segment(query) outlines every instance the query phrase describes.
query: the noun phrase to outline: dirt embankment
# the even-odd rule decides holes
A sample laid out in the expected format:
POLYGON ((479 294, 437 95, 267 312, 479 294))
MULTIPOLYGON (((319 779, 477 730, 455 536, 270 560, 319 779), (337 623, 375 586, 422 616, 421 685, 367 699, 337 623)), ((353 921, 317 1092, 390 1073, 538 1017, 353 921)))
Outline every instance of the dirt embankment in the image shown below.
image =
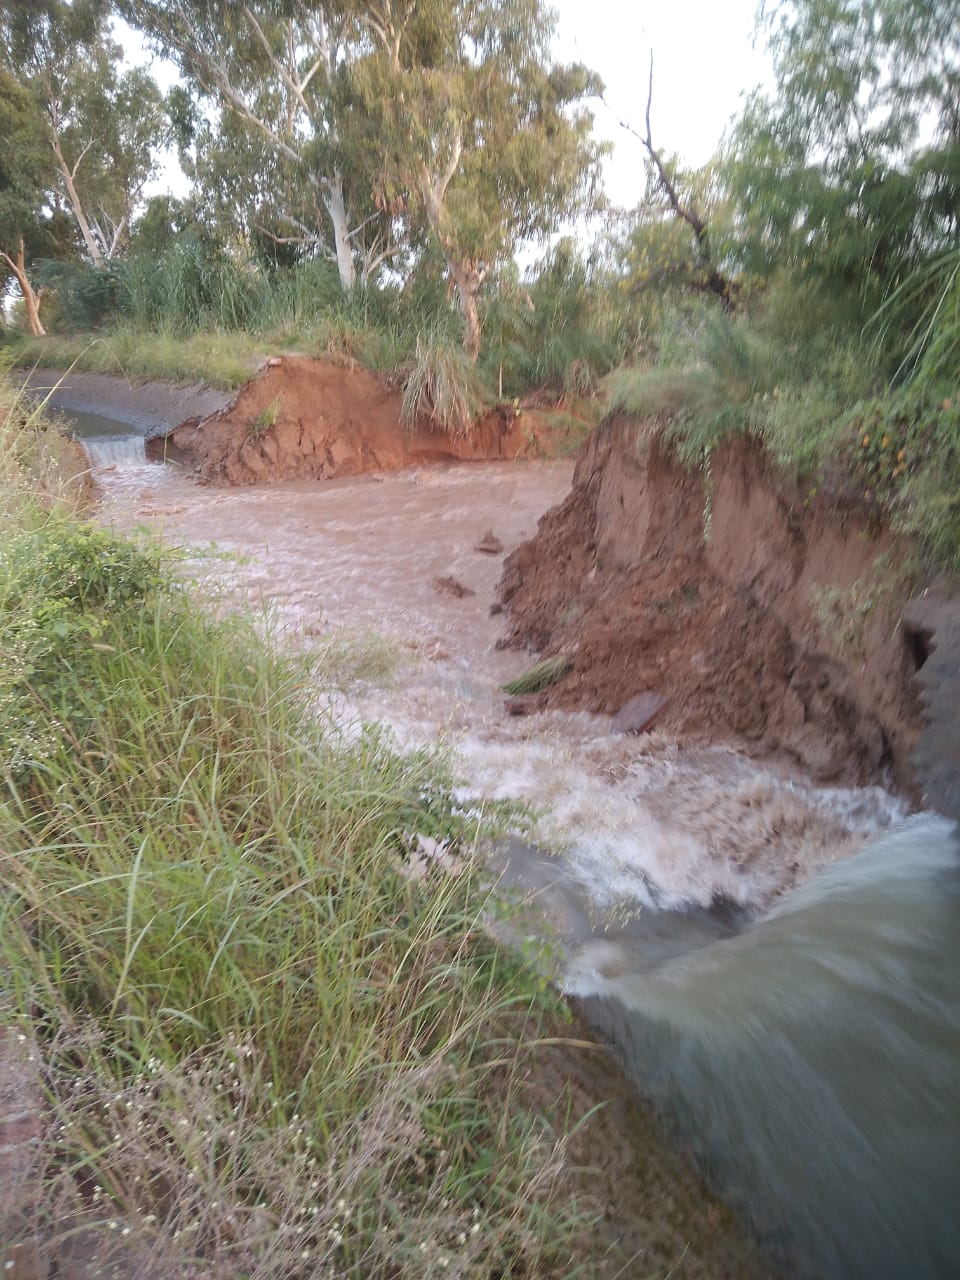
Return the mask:
POLYGON ((216 485, 250 485, 302 479, 327 479, 447 460, 512 459, 536 448, 531 418, 503 407, 490 411, 467 436, 451 437, 423 422, 411 430, 400 421, 401 396, 367 371, 353 364, 303 357, 284 357, 280 363, 269 365, 240 391, 234 402, 221 412, 177 426, 165 440, 154 444, 150 453, 189 465, 203 480, 216 485))
POLYGON ((732 741, 757 753, 788 755, 821 781, 890 781, 912 787, 909 759, 921 725, 919 702, 910 678, 919 664, 915 647, 899 624, 904 592, 895 572, 906 550, 856 508, 840 507, 784 478, 755 443, 735 441, 714 455, 709 474, 684 470, 658 443, 649 426, 617 417, 598 427, 579 459, 570 496, 542 518, 537 534, 507 559, 499 593, 512 618, 508 642, 542 652, 574 654, 572 673, 542 696, 545 703, 614 713, 633 695, 650 689, 670 699, 659 725, 690 741, 732 741))

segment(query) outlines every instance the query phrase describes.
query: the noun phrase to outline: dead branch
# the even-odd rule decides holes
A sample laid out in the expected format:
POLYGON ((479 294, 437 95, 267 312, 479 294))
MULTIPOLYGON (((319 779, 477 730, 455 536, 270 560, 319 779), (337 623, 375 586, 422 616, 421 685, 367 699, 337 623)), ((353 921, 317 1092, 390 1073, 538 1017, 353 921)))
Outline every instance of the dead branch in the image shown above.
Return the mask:
POLYGON ((654 64, 651 49, 645 117, 646 133, 642 134, 614 112, 620 126, 641 142, 654 168, 658 186, 665 197, 669 208, 676 217, 688 225, 693 233, 697 266, 700 273, 700 279, 692 288, 718 296, 726 311, 734 308, 737 289, 736 283, 719 270, 712 256, 708 221, 693 204, 681 198, 673 173, 653 141, 651 120, 654 64))

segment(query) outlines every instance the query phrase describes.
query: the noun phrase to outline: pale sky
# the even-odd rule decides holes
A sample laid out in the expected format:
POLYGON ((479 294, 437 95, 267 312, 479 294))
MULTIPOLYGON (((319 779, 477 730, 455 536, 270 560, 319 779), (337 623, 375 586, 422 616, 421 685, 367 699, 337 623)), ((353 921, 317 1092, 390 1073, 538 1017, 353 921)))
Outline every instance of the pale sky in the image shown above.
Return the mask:
POLYGON ((595 134, 616 144, 605 171, 607 194, 614 204, 630 207, 640 202, 644 192, 643 147, 616 123, 618 116, 643 133, 651 47, 654 54, 654 91, 651 119, 654 144, 668 154, 677 154, 692 167, 705 163, 714 152, 731 119, 739 110, 744 96, 759 84, 771 82, 770 61, 761 41, 753 42, 757 0, 662 0, 647 4, 634 0, 552 0, 558 15, 556 54, 563 61, 578 60, 600 74, 606 85, 606 99, 616 116, 599 103, 595 112, 595 134))
MULTIPOLYGON (((654 143, 668 154, 678 154, 688 165, 701 165, 713 154, 732 116, 738 112, 744 96, 760 83, 770 81, 770 63, 761 43, 753 44, 757 0, 661 0, 647 4, 633 0, 551 0, 558 17, 555 56, 561 61, 580 61, 600 74, 606 85, 606 97, 612 112, 599 102, 595 107, 595 133, 616 146, 605 168, 606 191, 612 203, 630 208, 641 201, 644 191, 643 147, 617 124, 617 116, 643 132, 650 53, 653 48, 655 70, 652 120, 654 143)), ((148 195, 168 190, 183 195, 186 185, 175 161, 149 189, 148 195)), ((166 89, 174 77, 154 63, 154 73, 166 89)), ((121 37, 128 48, 140 42, 121 37)))

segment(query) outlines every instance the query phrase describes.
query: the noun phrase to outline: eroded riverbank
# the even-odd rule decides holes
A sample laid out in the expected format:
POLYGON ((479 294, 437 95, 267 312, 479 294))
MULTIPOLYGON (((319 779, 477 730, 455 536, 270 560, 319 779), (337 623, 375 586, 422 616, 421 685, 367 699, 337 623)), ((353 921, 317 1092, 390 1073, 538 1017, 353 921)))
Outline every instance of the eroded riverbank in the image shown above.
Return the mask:
MULTIPOLYGON (((565 816, 544 818, 559 844, 568 828, 587 831, 622 784, 614 758, 639 747, 633 740, 610 738, 605 718, 549 715, 518 722, 504 716, 499 684, 526 664, 524 656, 495 649, 501 620, 488 612, 501 560, 474 548, 491 525, 507 550, 532 531, 537 516, 570 482, 567 464, 490 464, 264 490, 218 491, 200 486, 173 468, 146 466, 101 471, 101 519, 125 530, 148 524, 169 543, 186 548, 185 572, 199 576, 209 598, 222 589, 225 606, 267 608, 267 622, 286 643, 322 646, 331 631, 360 657, 334 698, 334 711, 344 723, 359 715, 385 719, 406 745, 447 741, 468 781, 472 804, 487 794, 522 796, 547 808, 571 789, 565 816), (432 585, 438 576, 454 577, 474 595, 452 596, 432 585), (371 634, 388 637, 386 668, 400 663, 391 680, 382 683, 384 647, 371 634), (600 753, 595 766, 581 763, 581 745, 600 753)), ((597 1277, 674 1275, 692 1280, 749 1280, 773 1274, 734 1218, 714 1201, 684 1159, 658 1132, 655 1123, 605 1049, 583 1043, 585 1028, 560 1022, 531 1062, 531 1085, 549 1116, 560 1107, 575 1130, 567 1146, 572 1175, 586 1211, 601 1215, 589 1244, 597 1277)), ((652 774, 670 772, 676 748, 661 742, 652 774)), ((617 818, 621 835, 632 820, 625 810, 617 818)), ((643 887, 647 875, 633 872, 630 882, 643 887)), ((570 934, 571 951, 584 939, 570 934)))
MULTIPOLYGON (((752 952, 753 930, 737 937, 746 922, 829 864, 850 856, 906 813, 905 803, 878 787, 817 787, 792 768, 660 730, 641 738, 611 734, 610 716, 556 708, 514 720, 505 714, 501 684, 529 664, 526 654, 497 648, 504 620, 490 609, 503 557, 529 537, 541 513, 566 493, 571 470, 562 463, 495 464, 437 467, 337 481, 234 491, 206 489, 172 468, 144 466, 102 472, 102 518, 124 530, 146 523, 185 552, 185 569, 228 606, 264 608, 267 625, 287 644, 329 645, 350 656, 334 691, 317 691, 323 706, 347 726, 362 717, 387 723, 404 746, 448 744, 469 805, 503 797, 536 805, 535 847, 514 843, 501 866, 506 882, 533 903, 534 917, 559 943, 561 981, 588 1000, 638 981, 671 958, 715 951, 727 937, 752 952), (496 555, 479 549, 490 529, 503 547, 496 555)), ((599 1129, 587 1124, 570 1147, 577 1163, 596 1168, 583 1185, 588 1199, 605 1207, 607 1225, 597 1240, 619 1240, 645 1276, 675 1266, 677 1276, 749 1276, 766 1270, 686 1168, 665 1149, 617 1071, 588 1065, 567 1050, 540 1063, 545 1100, 575 1078, 576 1118, 601 1096, 608 1103, 599 1129), (625 1123, 636 1139, 614 1141, 625 1123)), ((761 1128, 777 1133, 783 1105, 771 1079, 772 1106, 761 1128)), ((659 1090, 662 1101, 684 1107, 684 1082, 659 1090)), ((767 1234, 769 1247, 796 1258, 795 1242, 767 1234)), ((832 1088, 827 1074, 813 1083, 810 1106, 832 1088)), ((633 1076, 644 1090, 644 1063, 632 1062, 633 1076)), ((614 1034, 622 1048, 638 1030, 614 1034)), ((670 1078, 670 1060, 650 1058, 670 1078)), ((788 1219, 810 1226, 800 1209, 788 1219)), ((703 1106, 711 1089, 697 1089, 703 1106)), ((842 1042, 845 1015, 835 1026, 842 1042)))
POLYGON ((489 612, 503 557, 475 550, 487 529, 493 529, 506 555, 533 533, 540 515, 566 494, 571 476, 568 464, 525 462, 436 467, 335 481, 227 491, 201 487, 176 469, 148 466, 101 472, 102 519, 123 530, 145 523, 178 547, 219 549, 227 559, 192 558, 190 570, 228 588, 232 598, 269 611, 273 626, 290 641, 319 644, 333 631, 360 653, 351 688, 337 697, 337 714, 386 721, 405 746, 448 744, 472 799, 507 798, 529 802, 541 812, 533 833, 539 846, 563 852, 563 871, 585 890, 601 918, 653 906, 709 905, 720 897, 748 909, 762 907, 833 859, 851 852, 902 813, 902 803, 879 788, 818 788, 785 766, 751 760, 722 745, 687 744, 665 733, 612 736, 609 716, 557 709, 518 719, 506 716, 501 685, 529 665, 529 656, 497 648, 504 622, 489 612), (375 644, 371 672, 364 672, 363 650, 372 633, 386 638, 399 667, 385 684, 375 668, 383 649, 375 644), (460 584, 463 595, 444 589, 444 579, 460 584))

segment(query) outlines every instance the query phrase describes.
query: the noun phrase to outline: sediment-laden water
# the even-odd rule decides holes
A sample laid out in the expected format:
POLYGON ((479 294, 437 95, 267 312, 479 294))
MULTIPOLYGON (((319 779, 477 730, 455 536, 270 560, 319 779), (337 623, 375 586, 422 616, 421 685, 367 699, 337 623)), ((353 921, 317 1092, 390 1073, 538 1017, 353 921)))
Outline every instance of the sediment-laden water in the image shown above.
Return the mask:
POLYGON ((447 743, 464 783, 464 804, 509 797, 537 807, 528 840, 504 849, 498 873, 529 900, 558 944, 559 977, 621 1049, 640 1089, 664 1107, 718 1184, 786 1260, 787 1270, 803 1277, 947 1277, 960 1265, 957 1214, 960 1097, 956 841, 947 825, 930 816, 905 820, 905 806, 883 790, 817 788, 784 766, 752 761, 726 748, 611 735, 609 717, 554 712, 516 720, 505 716, 500 685, 528 665, 530 657, 496 650, 501 620, 488 614, 502 560, 474 549, 489 527, 510 551, 569 488, 570 466, 562 463, 491 463, 252 490, 208 490, 168 467, 118 466, 100 471, 104 520, 122 529, 148 522, 176 546, 219 549, 227 558, 193 555, 188 569, 223 586, 226 601, 267 607, 271 626, 289 643, 321 644, 338 634, 355 655, 355 679, 318 694, 347 726, 359 716, 388 723, 402 745, 447 743), (437 583, 453 578, 465 591, 456 597, 437 583))
POLYGON ((73 434, 82 444, 92 467, 98 470, 114 467, 137 467, 146 465, 145 441, 142 433, 135 430, 125 423, 96 414, 74 412, 59 415, 68 419, 73 434))

